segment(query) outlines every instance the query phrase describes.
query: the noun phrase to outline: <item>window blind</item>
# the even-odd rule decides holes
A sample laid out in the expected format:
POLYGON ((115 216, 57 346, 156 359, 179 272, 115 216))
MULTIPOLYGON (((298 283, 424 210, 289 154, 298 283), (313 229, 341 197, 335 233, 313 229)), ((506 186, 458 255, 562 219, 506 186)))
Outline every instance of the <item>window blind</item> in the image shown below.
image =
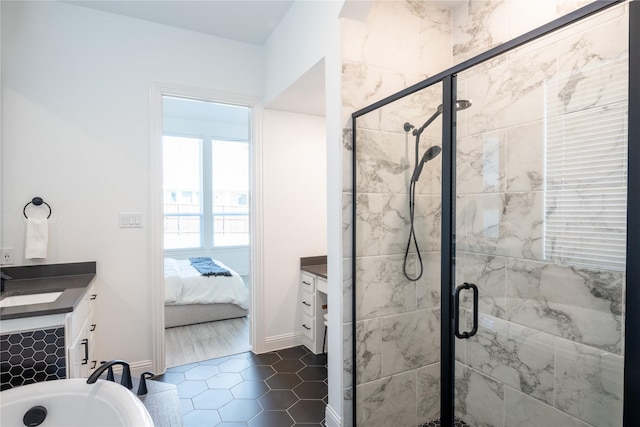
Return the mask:
POLYGON ((626 254, 627 151, 627 59, 623 58, 594 67, 582 69, 568 76, 559 76, 547 82, 546 93, 545 200, 544 249, 545 259, 555 262, 620 270, 625 270, 626 254))

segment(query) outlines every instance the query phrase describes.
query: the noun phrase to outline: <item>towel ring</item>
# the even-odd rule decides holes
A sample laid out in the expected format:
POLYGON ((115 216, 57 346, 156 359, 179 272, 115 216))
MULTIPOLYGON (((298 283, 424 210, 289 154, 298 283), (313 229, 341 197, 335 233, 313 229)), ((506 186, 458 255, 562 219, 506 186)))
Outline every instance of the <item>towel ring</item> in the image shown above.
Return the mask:
POLYGON ((42 204, 46 205, 49 209, 49 213, 47 217, 48 220, 51 216, 52 212, 52 210, 49 204, 44 201, 41 197, 34 197, 31 201, 26 204, 23 209, 23 214, 26 219, 28 219, 26 212, 26 208, 27 208, 29 204, 33 204, 35 206, 41 206, 42 204))

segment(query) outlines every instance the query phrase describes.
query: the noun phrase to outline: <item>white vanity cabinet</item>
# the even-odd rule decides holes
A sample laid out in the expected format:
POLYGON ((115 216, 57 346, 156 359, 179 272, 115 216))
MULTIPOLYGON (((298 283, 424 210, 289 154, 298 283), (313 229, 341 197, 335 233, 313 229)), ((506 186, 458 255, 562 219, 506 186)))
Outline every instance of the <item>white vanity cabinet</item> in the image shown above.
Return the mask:
POLYGON ((65 337, 67 344, 67 378, 81 377, 84 378, 89 376, 93 370, 97 367, 97 335, 96 310, 95 308, 97 296, 95 284, 90 284, 81 300, 73 311, 67 315, 66 322, 65 337))
POLYGON ((303 344, 311 351, 316 354, 323 353, 323 343, 325 330, 324 321, 324 314, 326 311, 326 279, 317 275, 301 270, 300 277, 299 307, 300 315, 300 330, 303 344))

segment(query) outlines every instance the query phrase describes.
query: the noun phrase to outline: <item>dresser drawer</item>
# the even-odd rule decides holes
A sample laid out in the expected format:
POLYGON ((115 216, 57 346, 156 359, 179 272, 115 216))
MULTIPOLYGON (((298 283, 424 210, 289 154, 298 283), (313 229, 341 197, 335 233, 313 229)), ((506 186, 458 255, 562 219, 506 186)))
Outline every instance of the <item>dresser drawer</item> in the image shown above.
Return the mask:
POLYGON ((315 292, 316 280, 315 276, 307 273, 303 272, 301 276, 301 286, 305 292, 313 293, 315 292))
POLYGON ((303 314, 302 317, 302 334, 310 340, 313 341, 315 336, 314 323, 314 322, 312 318, 308 316, 303 314))
POLYGON ((314 314, 315 300, 315 295, 311 293, 306 292, 302 292, 301 295, 300 302, 302 309, 302 313, 308 317, 313 318, 314 314))

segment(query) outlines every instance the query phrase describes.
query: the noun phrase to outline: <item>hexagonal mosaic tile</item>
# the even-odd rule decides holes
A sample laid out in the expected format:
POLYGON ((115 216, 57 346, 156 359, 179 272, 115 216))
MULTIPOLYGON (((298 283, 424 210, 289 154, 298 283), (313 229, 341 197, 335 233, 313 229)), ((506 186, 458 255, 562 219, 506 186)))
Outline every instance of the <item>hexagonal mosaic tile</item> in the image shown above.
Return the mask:
POLYGON ((182 406, 184 427, 201 426, 268 427, 323 426, 327 394, 327 378, 326 355, 314 355, 303 346, 258 355, 248 352, 186 365, 169 368, 165 374, 153 379, 176 385, 182 406))
POLYGON ((0 336, 0 390, 4 390, 41 381, 61 379, 66 377, 66 368, 64 327, 38 330, 7 334, 0 336))

